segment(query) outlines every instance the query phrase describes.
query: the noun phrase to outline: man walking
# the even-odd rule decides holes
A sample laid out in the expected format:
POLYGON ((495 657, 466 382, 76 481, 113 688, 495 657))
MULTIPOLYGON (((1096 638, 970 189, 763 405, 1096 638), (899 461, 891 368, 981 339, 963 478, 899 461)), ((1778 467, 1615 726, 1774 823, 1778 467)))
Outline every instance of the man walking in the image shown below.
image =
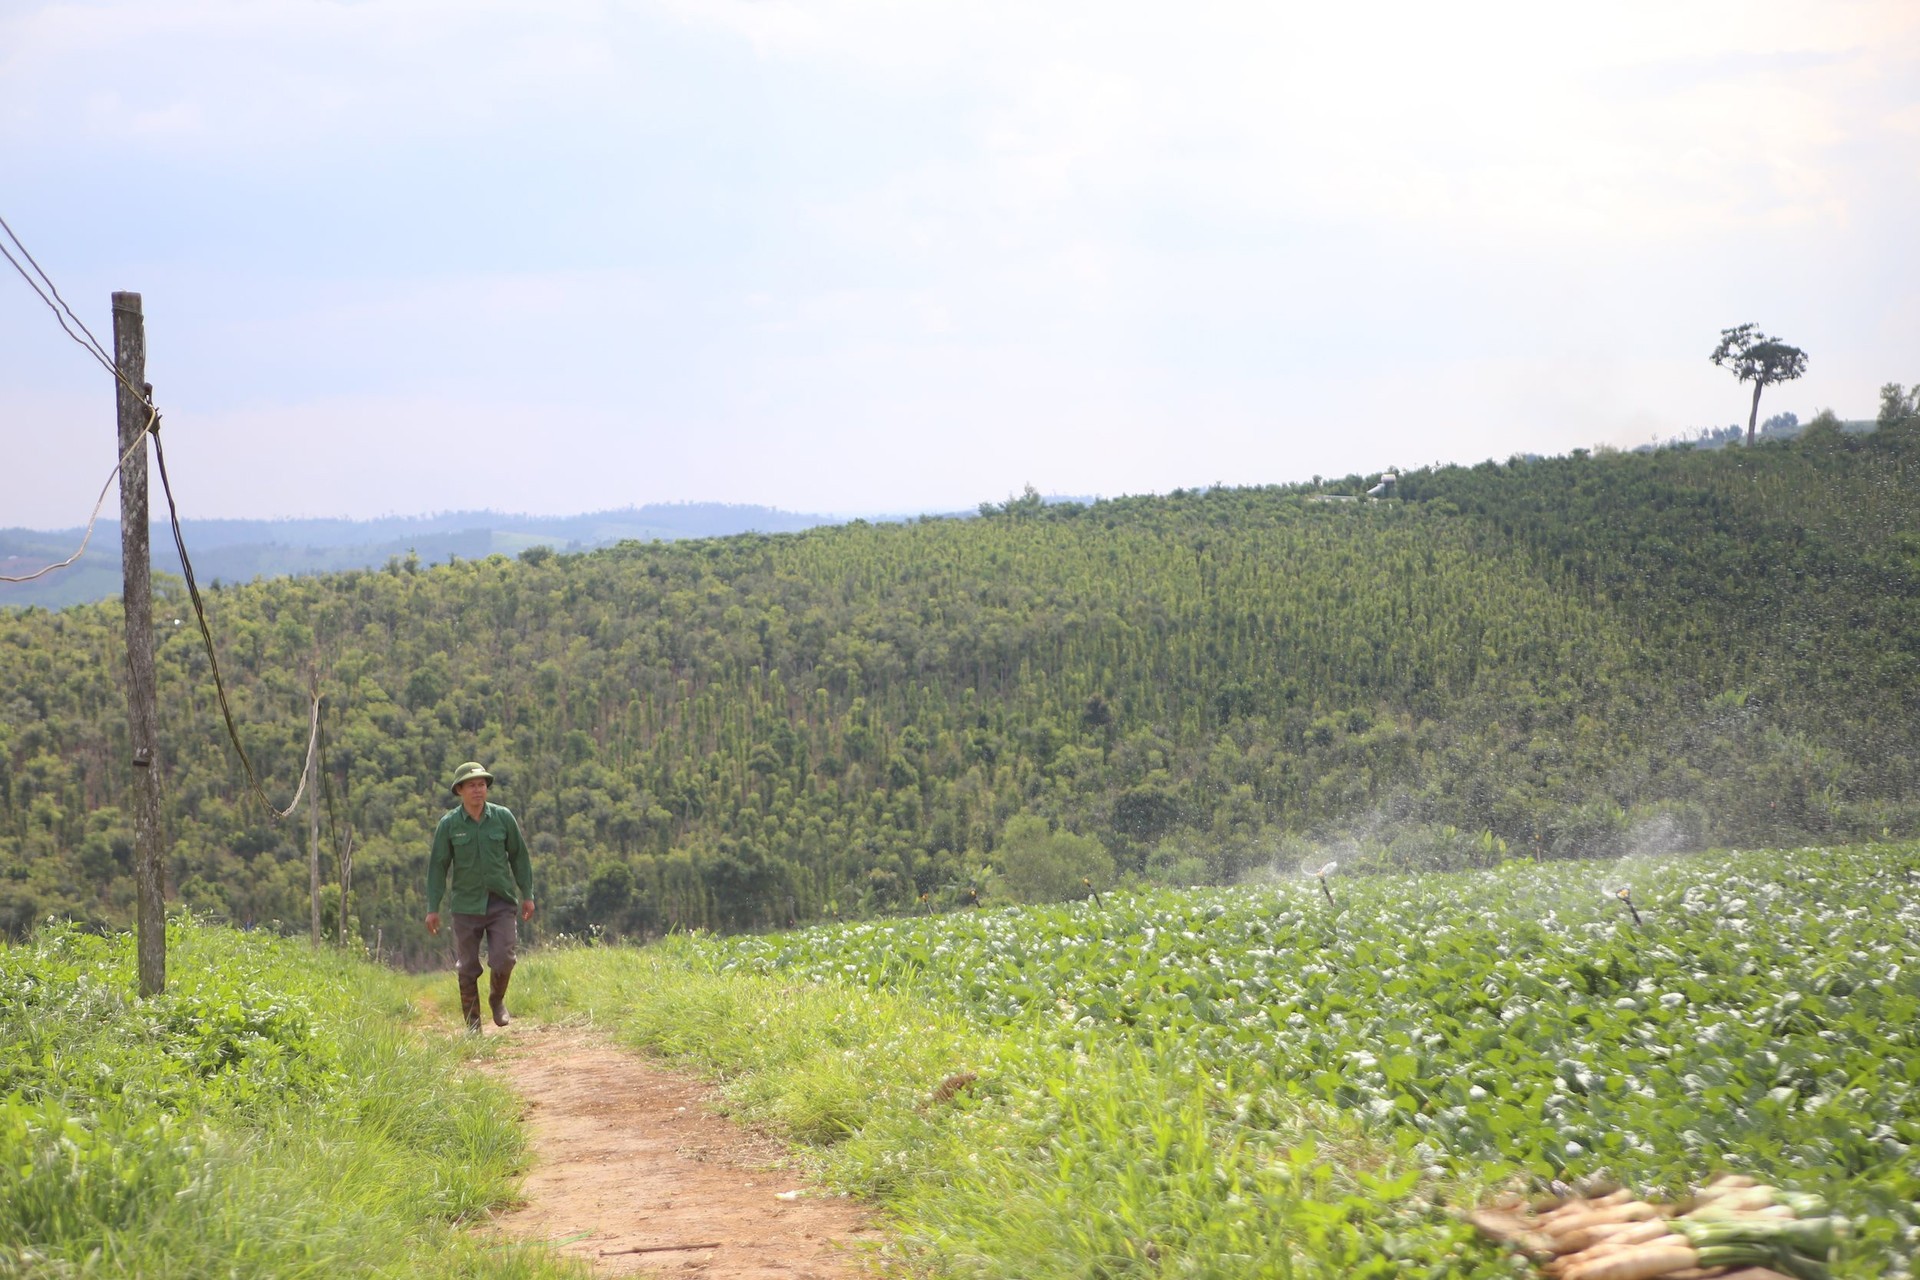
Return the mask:
POLYGON ((461 802, 440 819, 434 831, 428 868, 426 928, 437 936, 441 922, 438 906, 451 876, 451 908, 462 1013, 470 1031, 481 1031, 478 983, 481 967, 479 951, 483 935, 487 944, 491 1012, 495 1025, 503 1027, 511 1022, 504 1000, 516 958, 517 921, 531 921, 535 911, 529 855, 516 820, 510 810, 486 800, 494 777, 480 763, 469 761, 457 767, 451 789, 461 802))

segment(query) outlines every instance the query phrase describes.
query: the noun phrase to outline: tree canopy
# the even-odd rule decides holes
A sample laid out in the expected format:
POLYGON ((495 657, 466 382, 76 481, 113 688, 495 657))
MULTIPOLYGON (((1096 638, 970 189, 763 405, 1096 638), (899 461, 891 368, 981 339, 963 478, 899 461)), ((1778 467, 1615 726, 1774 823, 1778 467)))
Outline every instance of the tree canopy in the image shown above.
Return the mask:
POLYGON ((1748 445, 1754 444, 1759 403, 1763 387, 1799 378, 1804 373, 1807 363, 1807 353, 1776 338, 1761 334, 1755 324, 1745 324, 1722 330, 1720 341, 1709 359, 1718 366, 1729 369, 1741 383, 1751 382, 1754 386, 1747 437, 1748 445))
MULTIPOLYGON (((742 929, 1103 885, 1107 858, 1116 879, 1229 882, 1340 841, 1342 866, 1474 866, 1505 856, 1576 857, 1682 845, 1829 840, 1920 830, 1919 423, 1858 435, 1824 432, 1738 451, 1579 456, 1400 472, 1394 501, 1326 501, 1365 492, 1374 476, 1296 487, 1216 488, 1084 504, 1010 501, 978 516, 471 560, 258 581, 208 592, 212 623, 245 745, 278 799, 291 795, 307 741, 307 672, 323 672, 323 839, 334 852, 354 837, 348 933, 396 959, 426 961, 424 857, 455 764, 485 761, 531 842, 543 929, 647 934, 678 927, 742 929), (997 883, 1025 848, 1066 869, 997 883)), ((120 607, 107 604, 0 612, 0 930, 52 915, 122 925, 133 897, 120 607)), ((304 929, 308 902, 304 819, 275 824, 247 796, 214 700, 213 679, 177 584, 162 581, 156 599, 168 887, 192 910, 254 927, 304 929)), ((343 927, 330 889, 327 929, 343 927)))

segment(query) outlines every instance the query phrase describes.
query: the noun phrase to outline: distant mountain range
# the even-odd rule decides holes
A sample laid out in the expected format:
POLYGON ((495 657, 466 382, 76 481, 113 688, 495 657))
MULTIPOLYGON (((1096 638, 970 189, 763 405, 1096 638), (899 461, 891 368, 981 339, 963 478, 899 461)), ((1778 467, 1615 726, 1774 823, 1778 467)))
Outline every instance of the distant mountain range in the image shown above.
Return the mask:
MULTIPOLYGON (((564 517, 546 517, 475 511, 374 519, 182 520, 183 534, 198 582, 244 582, 259 577, 380 567, 393 557, 415 556, 427 563, 502 553, 512 556, 538 545, 565 553, 612 545, 625 540, 662 541, 753 532, 790 532, 849 521, 847 516, 791 512, 758 505, 690 502, 657 504, 564 517)), ((0 583, 0 606, 56 608, 118 596, 122 584, 119 522, 102 519, 95 528, 85 556, 73 566, 29 583, 0 583)), ((20 575, 68 557, 81 542, 82 528, 46 531, 0 528, 0 574, 20 575)), ((150 535, 153 570, 178 575, 183 572, 169 526, 155 522, 150 535)))

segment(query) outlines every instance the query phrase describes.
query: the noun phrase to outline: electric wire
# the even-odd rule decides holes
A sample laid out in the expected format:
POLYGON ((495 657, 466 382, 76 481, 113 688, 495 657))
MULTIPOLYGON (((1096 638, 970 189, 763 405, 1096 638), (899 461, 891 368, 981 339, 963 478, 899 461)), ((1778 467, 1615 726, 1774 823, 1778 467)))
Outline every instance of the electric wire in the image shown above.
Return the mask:
POLYGON ((135 441, 126 451, 107 477, 86 527, 79 548, 64 560, 47 565, 31 573, 22 575, 0 575, 0 582, 21 583, 33 581, 49 573, 71 566, 83 555, 86 550, 108 493, 135 451, 144 445, 148 433, 154 431, 159 416, 156 410, 150 414, 148 423, 135 441))
POLYGON ((42 290, 40 285, 14 257, 4 244, 0 244, 0 252, 55 315, 56 320, 72 339, 85 350, 111 374, 121 376, 111 360, 103 356, 97 345, 73 331, 59 305, 42 290))
POLYGON ((0 229, 32 267, 34 274, 30 274, 4 245, 0 243, 0 252, 49 308, 64 331, 110 373, 125 382, 112 356, 65 301, 54 283, 4 218, 0 216, 0 229), (73 332, 76 325, 80 332, 73 332))
MULTIPOLYGON (((343 948, 348 945, 348 930, 351 907, 350 896, 353 832, 350 821, 344 822, 337 815, 332 775, 326 768, 330 742, 322 718, 319 741, 319 781, 326 812, 327 840, 335 855, 342 899, 337 930, 338 943, 343 948), (343 824, 345 828, 344 840, 341 835, 343 824)), ((340 797, 340 807, 347 808, 350 797, 344 794, 340 797)))
MULTIPOLYGON (((160 417, 149 386, 136 386, 105 348, 67 304, 53 282, 4 218, 0 218, 0 228, 40 277, 37 281, 1 242, 0 252, 49 308, 66 334, 85 350, 148 409, 148 420, 135 446, 150 436, 169 511, 171 529, 210 666, 228 737, 241 762, 250 790, 275 818, 288 818, 297 808, 304 792, 319 736, 321 698, 317 690, 312 693, 310 735, 299 784, 287 808, 276 808, 260 783, 250 757, 241 743, 220 669, 210 627, 185 543, 166 465, 159 427, 160 417)), ((59 566, 50 566, 24 579, 7 578, 3 581, 22 581, 71 564, 80 556, 80 551, 59 566)), ((81 546, 83 553, 106 493, 105 486, 81 546)), ((130 446, 109 478, 119 475, 135 450, 130 446)))
POLYGON ((4 218, 0 216, 0 229, 33 268, 31 275, 1 242, 0 256, 4 256, 52 313, 64 332, 109 373, 123 387, 149 409, 150 415, 146 430, 158 439, 159 413, 151 402, 151 386, 136 386, 119 367, 115 355, 105 347, 67 303, 56 285, 4 218))
MULTIPOLYGON (((121 370, 110 353, 66 302, 55 284, 4 218, 0 216, 0 230, 32 267, 30 274, 4 243, 0 243, 0 253, 49 309, 65 333, 121 384, 149 408, 149 418, 142 435, 153 434, 157 440, 159 413, 153 405, 147 388, 135 387, 121 370)), ((78 550, 67 559, 23 576, 0 575, 0 582, 18 583, 32 581, 48 573, 71 566, 85 551, 107 493, 115 478, 121 474, 133 452, 130 445, 104 484, 78 550)))
POLYGON ((32 266, 59 304, 59 308, 79 327, 97 353, 104 357, 107 353, 105 348, 86 326, 84 322, 72 309, 61 295, 51 278, 38 263, 4 218, 0 216, 0 227, 32 266))
POLYGON ((262 787, 251 759, 241 742, 222 675, 203 601, 185 544, 174 496, 172 492, 160 434, 153 435, 156 462, 168 508, 171 531, 214 680, 217 698, 230 741, 239 758, 250 789, 275 818, 287 818, 296 810, 304 793, 319 736, 321 698, 316 690, 312 695, 310 736, 298 786, 292 799, 284 809, 275 806, 262 787))
POLYGON ((328 843, 337 849, 338 843, 337 818, 331 776, 325 768, 329 749, 327 733, 323 721, 319 731, 318 748, 320 756, 320 793, 325 806, 328 843))

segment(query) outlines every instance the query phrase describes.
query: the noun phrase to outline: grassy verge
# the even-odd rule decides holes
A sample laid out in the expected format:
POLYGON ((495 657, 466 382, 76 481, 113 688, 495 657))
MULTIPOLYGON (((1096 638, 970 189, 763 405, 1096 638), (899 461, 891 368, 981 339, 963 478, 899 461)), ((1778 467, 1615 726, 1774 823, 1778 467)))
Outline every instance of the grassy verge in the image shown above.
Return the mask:
POLYGON ((409 983, 367 963, 309 951, 304 944, 176 921, 169 929, 169 990, 154 1000, 136 1001, 133 940, 51 927, 0 954, 0 1276, 274 1277, 449 1274, 504 1278, 578 1275, 539 1251, 502 1246, 461 1228, 510 1198, 523 1153, 515 1106, 471 1068, 480 1045, 410 1031, 409 983))
POLYGON ((682 940, 641 952, 588 949, 539 957, 527 981, 558 1012, 587 1013, 629 1039, 717 1073, 747 1116, 817 1144, 815 1158, 833 1179, 890 1207, 907 1254, 929 1274, 981 1276, 1496 1276, 1515 1264, 1472 1240, 1449 1210, 1480 1200, 1491 1183, 1535 1189, 1592 1179, 1671 1201, 1719 1172, 1735 1172, 1824 1198, 1847 1227, 1832 1262, 1835 1277, 1908 1277, 1920 1227, 1920 931, 1920 845, 1898 844, 1539 867, 1517 864, 1469 875, 1366 877, 1329 889, 1298 879, 1253 890, 1107 895, 1104 902, 861 923, 755 938, 682 940), (979 1077, 943 1102, 941 1082, 959 1071, 979 1077))
MULTIPOLYGON (((1506 1260, 1470 1248, 1464 1230, 1433 1206, 1436 1186, 1405 1154, 1345 1113, 1287 1099, 1260 1072, 1213 1072, 1177 1037, 1124 1045, 1091 1041, 1071 1020, 1039 1017, 1016 1027, 986 1027, 903 986, 880 988, 723 971, 700 945, 676 941, 642 950, 611 948, 543 952, 521 963, 521 1011, 544 1018, 588 1018, 623 1041, 716 1077, 739 1117, 805 1143, 804 1157, 830 1184, 883 1205, 908 1267, 923 1274, 989 1277, 1489 1276, 1515 1274, 1506 1260)), ((1479 1189, 1454 1180, 1445 1189, 1464 1201, 1479 1189)))

